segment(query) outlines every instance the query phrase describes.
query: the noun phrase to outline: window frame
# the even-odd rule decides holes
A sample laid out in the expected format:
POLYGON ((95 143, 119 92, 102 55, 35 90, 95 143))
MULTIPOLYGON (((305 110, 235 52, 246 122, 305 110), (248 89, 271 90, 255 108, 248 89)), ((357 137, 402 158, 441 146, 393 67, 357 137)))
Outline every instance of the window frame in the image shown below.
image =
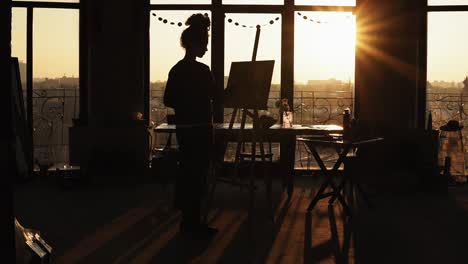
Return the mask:
MULTIPOLYGON (((87 119, 88 115, 87 108, 87 96, 88 92, 85 80, 88 79, 84 76, 87 72, 84 67, 85 63, 87 46, 87 40, 83 31, 84 27, 83 22, 85 21, 83 18, 83 2, 76 3, 54 2, 47 2, 39 1, 35 2, 27 1, 12 1, 12 8, 26 8, 27 15, 26 18, 26 68, 26 109, 28 125, 30 130, 32 153, 34 153, 33 120, 33 62, 33 37, 34 29, 33 25, 34 19, 34 9, 69 9, 78 10, 79 15, 79 55, 78 59, 79 69, 79 101, 80 111, 79 116, 81 124, 87 124, 87 119)), ((31 159, 32 162, 35 159, 31 159)))
POLYGON ((426 84, 428 80, 427 78, 428 62, 428 19, 429 13, 438 12, 468 12, 468 5, 429 5, 427 0, 426 2, 424 13, 422 17, 423 21, 421 21, 420 47, 421 53, 420 60, 421 70, 419 76, 419 84, 418 97, 419 107, 417 108, 419 120, 418 125, 420 127, 424 127, 425 123, 427 108, 427 86, 426 84))

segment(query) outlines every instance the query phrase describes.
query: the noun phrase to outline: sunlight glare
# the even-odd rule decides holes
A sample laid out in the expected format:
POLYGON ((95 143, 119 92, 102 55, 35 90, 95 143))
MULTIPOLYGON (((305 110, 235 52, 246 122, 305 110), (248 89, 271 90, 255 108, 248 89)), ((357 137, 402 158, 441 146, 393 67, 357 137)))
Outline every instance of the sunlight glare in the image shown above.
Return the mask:
POLYGON ((355 18, 351 13, 339 12, 296 12, 295 28, 295 78, 296 82, 306 82, 310 80, 336 79, 345 81, 354 80, 354 61, 356 41, 356 31, 355 18))

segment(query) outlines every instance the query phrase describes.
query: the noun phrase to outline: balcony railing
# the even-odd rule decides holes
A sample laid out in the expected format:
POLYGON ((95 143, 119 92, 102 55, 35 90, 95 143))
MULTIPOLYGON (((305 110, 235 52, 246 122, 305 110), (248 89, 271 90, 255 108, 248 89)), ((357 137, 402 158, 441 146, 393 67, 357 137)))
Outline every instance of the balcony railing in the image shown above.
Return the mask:
POLYGON ((79 88, 55 88, 53 89, 33 89, 33 130, 34 152, 34 158, 37 162, 44 163, 68 163, 68 128, 72 126, 72 119, 77 118, 79 111, 79 88))
MULTIPOLYGON (((294 123, 301 124, 339 124, 342 122, 341 115, 345 108, 350 108, 352 111, 354 107, 353 100, 353 96, 352 92, 320 92, 296 91, 294 94, 294 123)), ((169 110, 164 105, 162 100, 163 90, 151 90, 150 107, 151 105, 151 119, 157 124, 164 123, 169 110)), ((276 101, 280 99, 280 91, 271 91, 268 103, 268 114, 278 120, 279 120, 278 110, 275 106, 276 101)), ((229 121, 232 111, 229 109, 225 109, 225 121, 229 121)))
MULTIPOLYGON (((79 109, 79 103, 78 89, 34 89, 33 100, 34 154, 36 159, 42 162, 60 163, 68 161, 68 129, 72 124, 72 119, 78 117, 79 109)), ((294 91, 294 124, 340 124, 342 111, 346 108, 354 109, 354 100, 352 92, 324 92, 294 91)), ((438 128, 451 119, 459 120, 464 126, 468 126, 468 110, 464 108, 468 101, 468 94, 460 93, 427 93, 427 109, 432 111, 433 127, 438 128)), ((163 89, 152 89, 150 94, 151 120, 158 124, 166 122, 166 117, 169 111, 162 102, 163 89)), ((268 113, 279 121, 278 110, 275 106, 275 102, 280 99, 280 91, 271 91, 270 96, 268 113)), ((298 145, 296 155, 296 167, 304 167, 308 165, 307 154, 303 146, 298 145)), ((166 143, 166 138, 158 135, 155 145, 162 145, 166 143)), ((231 112, 227 108, 224 115, 227 122, 230 118, 231 112)), ((468 142, 468 134, 464 133, 464 142, 468 142)), ((274 151, 279 152, 279 145, 274 146, 274 151)))
POLYGON ((446 123, 450 120, 455 120, 460 121, 462 124, 467 125, 464 123, 468 122, 467 113, 468 113, 468 109, 465 109, 465 106, 468 101, 468 93, 427 93, 427 109, 432 112, 433 126, 434 128, 438 128, 446 123))
MULTIPOLYGON (((353 96, 352 92, 323 92, 295 91, 294 93, 293 122, 297 124, 341 124, 342 120, 341 115, 345 108, 354 109, 353 96)), ((168 111, 162 102, 163 90, 156 90, 151 90, 151 118, 156 125, 165 122, 168 111)), ((299 143, 296 148, 296 167, 304 167, 313 166, 314 162, 310 158, 304 146, 299 143)), ((261 111, 261 114, 267 114, 279 120, 279 112, 275 105, 276 101, 280 99, 280 91, 271 91, 268 103, 268 111, 261 111)), ((164 136, 157 136, 156 145, 163 146, 166 142, 167 138, 164 136)), ((233 145, 230 144, 225 158, 229 160, 233 159, 233 145)), ((232 109, 225 109, 225 122, 229 122, 232 114, 232 109)), ((279 144, 273 144, 274 157, 279 157, 279 144)), ((335 158, 334 151, 327 151, 325 155, 330 159, 335 158)), ((240 121, 240 114, 237 121, 240 121)))

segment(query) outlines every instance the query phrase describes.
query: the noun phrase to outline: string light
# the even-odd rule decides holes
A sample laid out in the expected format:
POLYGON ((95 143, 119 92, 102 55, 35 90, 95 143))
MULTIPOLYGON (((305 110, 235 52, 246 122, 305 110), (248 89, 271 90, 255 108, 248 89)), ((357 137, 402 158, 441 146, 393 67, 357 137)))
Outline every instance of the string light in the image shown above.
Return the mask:
POLYGON ((259 25, 261 24, 254 25, 250 25, 241 23, 232 19, 233 18, 227 18, 227 22, 236 26, 240 26, 246 28, 255 28, 261 26, 259 27, 264 27, 274 25, 275 22, 280 20, 280 17, 277 17, 273 19, 268 21, 269 22, 259 25))
MULTIPOLYGON (((255 28, 259 26, 262 27, 270 26, 275 24, 275 22, 280 20, 280 17, 275 17, 277 18, 272 19, 265 23, 260 25, 261 24, 255 25, 250 25, 239 22, 231 18, 227 18, 227 22, 236 26, 242 27, 245 28, 255 28)), ((152 13, 152 17, 153 15, 159 21, 165 24, 174 25, 172 26, 178 25, 176 26, 181 27, 185 24, 184 23, 179 21, 173 21, 169 19, 163 17, 155 13, 152 13)), ((206 17, 207 16, 209 14, 205 13, 206 17)))
MULTIPOLYGON (((173 21, 165 18, 156 14, 157 13, 152 13, 152 16, 156 17, 158 20, 159 21, 165 24, 168 24, 174 26, 182 27, 184 24, 183 22, 177 21, 173 21)), ((208 16, 208 13, 203 14, 206 16, 208 16)))
MULTIPOLYGON (((276 17, 263 24, 251 25, 242 23, 231 18, 225 16, 226 20, 229 24, 234 24, 232 25, 237 26, 245 28, 251 28, 271 26, 275 24, 276 22, 280 20, 280 17, 276 17)), ((153 16, 157 18, 160 22, 174 26, 182 27, 185 23, 178 21, 172 21, 166 18, 160 16, 155 13, 152 13, 153 16)), ((299 12, 295 13, 300 17, 307 21, 320 25, 326 24, 330 24, 330 22, 311 18, 306 15, 299 12)), ((350 15, 346 16, 346 20, 350 20, 351 16, 350 15)), ((207 12, 205 15, 208 16, 207 12)))
MULTIPOLYGON (((310 18, 306 15, 301 14, 303 13, 297 12, 297 15, 307 21, 309 21, 313 23, 320 24, 330 24, 330 22, 316 19, 314 19, 310 18)), ((348 15, 344 18, 349 21, 352 18, 351 15, 348 15)))
POLYGON ((297 15, 301 17, 305 20, 306 20, 317 23, 318 24, 328 24, 328 22, 319 20, 315 20, 311 18, 309 19, 306 15, 302 15, 302 13, 298 12, 297 15))

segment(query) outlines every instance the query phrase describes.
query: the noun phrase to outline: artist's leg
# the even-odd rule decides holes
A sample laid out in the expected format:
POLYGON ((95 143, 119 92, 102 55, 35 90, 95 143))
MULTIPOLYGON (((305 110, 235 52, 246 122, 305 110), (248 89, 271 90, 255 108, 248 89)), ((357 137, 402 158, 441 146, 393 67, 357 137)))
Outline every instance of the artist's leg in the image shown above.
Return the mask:
POLYGON ((182 204, 181 208, 182 212, 182 221, 181 226, 183 231, 194 232, 198 234, 207 231, 201 222, 201 204, 203 195, 206 190, 206 177, 209 168, 210 148, 209 143, 210 135, 207 135, 207 129, 192 129, 183 132, 180 140, 181 148, 181 164, 182 170, 177 187, 177 195, 182 204))
POLYGON ((199 219, 199 213, 198 190, 200 187, 200 175, 197 162, 194 158, 196 155, 196 140, 193 129, 177 129, 177 139, 179 144, 180 160, 179 158, 180 165, 180 169, 175 188, 176 203, 181 211, 182 213, 182 219, 181 226, 185 229, 190 229, 194 228, 200 224, 199 219))

